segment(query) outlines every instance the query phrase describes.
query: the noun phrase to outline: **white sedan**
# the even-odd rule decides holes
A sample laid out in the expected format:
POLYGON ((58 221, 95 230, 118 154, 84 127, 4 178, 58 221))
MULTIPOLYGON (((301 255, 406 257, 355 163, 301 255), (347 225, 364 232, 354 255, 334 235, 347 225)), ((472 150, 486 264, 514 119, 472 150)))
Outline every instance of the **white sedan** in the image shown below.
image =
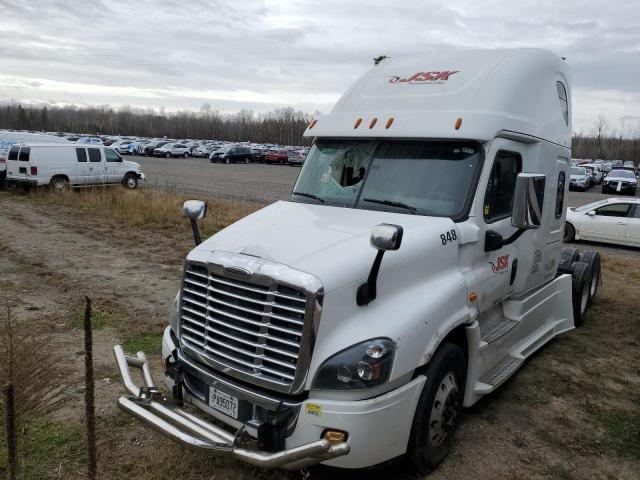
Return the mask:
POLYGON ((568 242, 575 240, 586 240, 640 247, 640 198, 626 199, 610 198, 575 208, 569 208, 567 212, 564 237, 563 241, 568 242))

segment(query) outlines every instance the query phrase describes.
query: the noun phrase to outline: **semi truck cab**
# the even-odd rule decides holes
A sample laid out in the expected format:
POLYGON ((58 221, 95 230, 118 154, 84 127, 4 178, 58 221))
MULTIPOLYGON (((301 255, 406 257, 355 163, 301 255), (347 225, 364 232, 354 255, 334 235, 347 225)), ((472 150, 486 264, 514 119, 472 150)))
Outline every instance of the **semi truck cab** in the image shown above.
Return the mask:
MULTIPOLYGON (((186 257, 182 282, 164 334, 162 353, 167 395, 154 383, 144 352, 128 355, 116 345, 116 360, 128 394, 118 400, 119 407, 168 437, 194 448, 229 454, 256 466, 295 469, 319 463, 350 469, 373 466, 403 455, 414 470, 425 474, 443 461, 450 449, 460 411, 496 389, 548 340, 579 325, 598 288, 599 256, 562 247, 571 152, 570 75, 565 60, 545 50, 516 49, 399 57, 380 62, 351 86, 330 113, 313 119, 304 134, 314 141, 289 200, 279 201, 250 215, 198 244, 186 257), (130 369, 142 369, 143 386, 136 385, 130 369)), ((190 200, 183 209, 200 241, 195 221, 206 214, 206 203, 190 200)))

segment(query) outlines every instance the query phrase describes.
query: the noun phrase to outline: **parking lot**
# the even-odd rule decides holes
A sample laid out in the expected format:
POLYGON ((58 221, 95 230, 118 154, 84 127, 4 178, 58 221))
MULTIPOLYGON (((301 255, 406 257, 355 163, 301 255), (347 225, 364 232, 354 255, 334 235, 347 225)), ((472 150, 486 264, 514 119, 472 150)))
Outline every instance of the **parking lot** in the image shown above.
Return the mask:
MULTIPOLYGON (((299 167, 259 164, 231 164, 211 163, 205 158, 159 158, 132 156, 126 158, 140 163, 147 178, 146 185, 156 188, 175 190, 180 193, 203 194, 207 196, 241 201, 245 200, 262 203, 270 203, 277 200, 288 198, 300 171, 299 167)), ((598 185, 585 192, 570 191, 568 205, 574 207, 616 195, 604 195, 600 193, 602 187, 598 185)))

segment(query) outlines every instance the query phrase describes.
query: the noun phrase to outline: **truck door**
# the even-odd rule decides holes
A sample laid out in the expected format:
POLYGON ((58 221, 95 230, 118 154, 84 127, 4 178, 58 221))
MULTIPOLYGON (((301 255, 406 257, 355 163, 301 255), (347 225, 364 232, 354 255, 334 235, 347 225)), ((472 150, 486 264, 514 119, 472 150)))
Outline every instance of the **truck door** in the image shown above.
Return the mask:
MULTIPOLYGON (((522 171, 522 153, 512 146, 512 142, 506 141, 499 143, 500 147, 491 150, 494 159, 487 162, 487 166, 491 165, 490 175, 486 181, 486 190, 478 192, 476 201, 481 203, 481 218, 478 225, 484 224, 484 232, 491 230, 501 235, 506 239, 516 231, 511 224, 511 216, 513 204, 513 198, 517 175, 522 171)), ((480 248, 474 263, 474 272, 479 283, 477 294, 479 298, 478 305, 481 312, 490 308, 508 297, 513 290, 512 286, 517 268, 517 258, 515 244, 505 245, 500 249, 490 252, 483 252, 485 240, 483 235, 480 248)))
POLYGON ((75 183, 80 184, 84 184, 88 183, 89 179, 89 164, 87 155, 86 148, 82 147, 76 147, 75 149, 76 159, 75 178, 75 183))
POLYGON ((89 173, 86 184, 95 184, 108 183, 106 167, 102 154, 102 149, 98 148, 87 148, 89 163, 89 173))

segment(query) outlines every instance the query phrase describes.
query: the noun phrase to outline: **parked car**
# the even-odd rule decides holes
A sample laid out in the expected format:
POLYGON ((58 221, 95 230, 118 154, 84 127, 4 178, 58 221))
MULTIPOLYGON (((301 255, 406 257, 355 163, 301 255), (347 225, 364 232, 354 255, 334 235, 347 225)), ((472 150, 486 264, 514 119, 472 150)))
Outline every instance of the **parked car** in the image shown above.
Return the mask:
POLYGON ((569 188, 572 190, 580 190, 584 191, 588 190, 591 186, 592 180, 590 174, 587 169, 581 166, 575 166, 570 168, 570 181, 569 188))
POLYGON ((180 143, 167 143, 160 147, 154 149, 153 154, 157 157, 167 157, 165 158, 179 157, 188 158, 190 155, 190 148, 184 144, 180 143))
POLYGON ((288 163, 289 155, 288 150, 282 149, 274 149, 268 151, 264 159, 264 163, 285 165, 284 164, 288 163))
POLYGON ((626 199, 610 198, 572 209, 568 209, 566 218, 564 240, 566 242, 577 240, 587 240, 640 247, 640 199, 626 199))
POLYGON ((288 152, 288 162, 287 160, 288 165, 293 166, 302 166, 304 163, 306 155, 305 155, 304 151, 298 150, 293 150, 288 152))
POLYGON ((81 143, 97 145, 103 145, 103 144, 102 140, 98 137, 80 137, 77 141, 76 143, 81 143))
POLYGON ((153 156, 154 154, 155 149, 159 148, 169 143, 174 142, 171 140, 163 140, 159 141, 153 141, 144 146, 143 152, 143 156, 153 156))
POLYGON ((637 192, 637 179, 635 174, 633 171, 625 169, 613 169, 609 173, 603 181, 602 186, 602 193, 604 194, 613 192, 631 195, 635 196, 637 192))
POLYGON ((228 146, 214 152, 209 157, 210 162, 222 162, 227 164, 234 163, 243 163, 248 164, 252 161, 252 157, 250 149, 244 146, 228 146))
POLYGON ((594 181, 594 184, 601 184, 604 176, 603 172, 600 165, 596 164, 586 164, 581 166, 588 169, 594 181))
POLYGON ((253 162, 256 162, 263 163, 266 155, 267 151, 264 149, 253 147, 249 150, 251 150, 252 158, 253 162))
POLYGON ((92 186, 98 184, 114 184, 121 183, 127 187, 132 189, 137 187, 139 179, 145 178, 138 163, 124 160, 117 152, 109 147, 88 145, 35 144, 12 145, 7 162, 7 181, 9 185, 31 187, 47 185, 54 191, 65 191, 72 187, 92 186))

